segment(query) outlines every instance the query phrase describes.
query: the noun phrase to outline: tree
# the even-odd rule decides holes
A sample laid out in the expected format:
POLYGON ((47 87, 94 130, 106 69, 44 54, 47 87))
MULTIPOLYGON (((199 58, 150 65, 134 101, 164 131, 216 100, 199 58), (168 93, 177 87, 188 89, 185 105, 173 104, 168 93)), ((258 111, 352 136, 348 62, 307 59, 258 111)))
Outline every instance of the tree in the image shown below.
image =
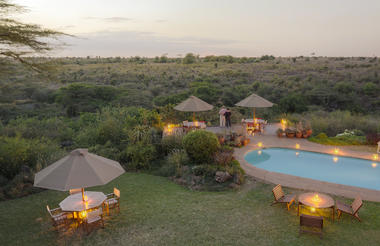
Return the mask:
POLYGON ((183 59, 183 64, 191 64, 196 62, 196 58, 194 54, 190 53, 188 53, 183 59))
MULTIPOLYGON (((49 29, 47 29, 35 24, 29 24, 20 22, 12 18, 12 14, 25 12, 27 10, 23 7, 12 3, 8 0, 0 0, 0 58, 10 58, 19 62, 38 72, 43 72, 41 64, 26 57, 38 54, 44 54, 54 49, 56 45, 52 45, 50 41, 53 39, 57 40, 59 36, 66 35, 67 34, 49 29)), ((0 66, 8 65, 3 62, 0 66)))

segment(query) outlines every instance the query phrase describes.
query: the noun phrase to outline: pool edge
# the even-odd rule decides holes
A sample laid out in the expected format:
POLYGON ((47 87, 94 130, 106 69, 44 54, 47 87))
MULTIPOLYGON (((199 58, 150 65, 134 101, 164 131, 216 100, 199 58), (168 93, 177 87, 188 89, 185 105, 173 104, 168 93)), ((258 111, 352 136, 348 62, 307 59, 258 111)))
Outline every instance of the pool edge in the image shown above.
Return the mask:
MULTIPOLYGON (((235 149, 234 156, 240 163, 242 167, 248 175, 252 176, 261 180, 275 184, 280 184, 288 187, 332 194, 349 198, 354 198, 359 194, 363 200, 373 201, 376 202, 380 202, 380 191, 363 188, 358 187, 327 182, 286 174, 268 171, 254 166, 248 163, 245 159, 246 154, 250 152, 259 148, 252 146, 248 146, 240 149, 235 149)), ((329 153, 314 151, 310 151, 306 149, 300 149, 298 150, 313 152, 318 153, 327 154, 329 153)), ((273 146, 268 146, 268 148, 283 148, 285 147, 273 146)), ((290 149, 297 150, 294 148, 289 148, 289 147, 285 149, 290 149)), ((351 157, 353 158, 363 159, 365 158, 351 157)), ((350 157, 352 156, 345 156, 350 157)))

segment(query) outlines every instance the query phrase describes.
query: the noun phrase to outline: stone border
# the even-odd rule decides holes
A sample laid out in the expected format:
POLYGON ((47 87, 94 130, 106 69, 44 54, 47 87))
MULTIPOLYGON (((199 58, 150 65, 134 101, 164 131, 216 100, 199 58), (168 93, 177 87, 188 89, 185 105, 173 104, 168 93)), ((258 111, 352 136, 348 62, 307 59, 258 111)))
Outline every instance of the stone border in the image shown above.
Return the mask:
MULTIPOLYGON (((358 194, 364 200, 380 202, 380 191, 363 188, 352 186, 338 184, 301 177, 297 176, 274 172, 269 171, 256 167, 249 163, 245 159, 245 155, 249 152, 260 148, 255 147, 255 146, 251 144, 247 146, 240 149, 235 149, 235 158, 240 162, 242 167, 246 172, 249 175, 262 180, 268 182, 275 184, 281 183, 281 185, 293 188, 315 191, 352 198, 355 198, 358 194)), ((315 150, 310 150, 303 148, 298 150, 300 150, 316 152, 320 153, 331 154, 323 151, 319 152, 315 150)), ((276 148, 284 148, 295 149, 291 148, 282 146, 269 146, 265 145, 269 148, 271 147, 276 148)), ((360 157, 349 155, 338 155, 349 157, 360 158, 360 157)), ((366 157, 361 159, 367 159, 366 157)))

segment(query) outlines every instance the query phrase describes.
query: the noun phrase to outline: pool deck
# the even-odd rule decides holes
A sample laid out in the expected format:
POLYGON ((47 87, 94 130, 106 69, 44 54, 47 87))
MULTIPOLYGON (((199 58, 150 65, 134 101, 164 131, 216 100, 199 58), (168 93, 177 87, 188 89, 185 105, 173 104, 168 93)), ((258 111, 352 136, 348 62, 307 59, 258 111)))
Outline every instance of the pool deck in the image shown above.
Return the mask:
MULTIPOLYGON (((247 146, 240 148, 235 148, 234 157, 240 162, 242 167, 248 175, 252 176, 260 180, 289 187, 332 194, 349 198, 355 198, 358 194, 364 200, 380 202, 380 191, 332 183, 316 180, 285 174, 267 171, 263 169, 254 166, 245 161, 244 156, 249 152, 258 148, 257 143, 262 142, 264 148, 275 147, 296 149, 294 148, 297 142, 300 146, 299 150, 309 151, 330 154, 334 154, 334 146, 328 146, 310 142, 305 139, 292 138, 292 139, 284 137, 280 138, 276 136, 275 132, 279 125, 275 124, 266 126, 265 134, 257 134, 253 137, 250 137, 251 141, 247 146)), ((343 146, 339 146, 339 154, 335 156, 343 156, 367 159, 371 160, 373 153, 353 150, 343 146)), ((234 126, 234 130, 238 130, 239 126, 234 126)), ((212 132, 219 132, 215 128, 212 132)))

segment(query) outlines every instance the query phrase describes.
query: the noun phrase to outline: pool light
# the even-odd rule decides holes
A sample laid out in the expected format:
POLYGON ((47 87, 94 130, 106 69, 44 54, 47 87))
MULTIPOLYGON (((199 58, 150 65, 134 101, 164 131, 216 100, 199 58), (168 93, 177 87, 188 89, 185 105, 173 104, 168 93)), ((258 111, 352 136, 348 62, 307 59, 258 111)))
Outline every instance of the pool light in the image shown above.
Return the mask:
POLYGON ((377 167, 377 163, 373 163, 370 165, 374 168, 376 168, 377 167))
POLYGON ((295 148, 298 149, 300 148, 300 144, 296 143, 295 148))
POLYGON ((295 153, 297 157, 299 156, 299 152, 297 152, 295 153))
POLYGON ((262 153, 262 151, 260 149, 258 152, 258 155, 261 155, 262 153))
POLYGON ((262 142, 258 142, 257 146, 261 148, 263 145, 263 143, 262 142))
POLYGON ((340 151, 338 148, 335 148, 334 151, 335 154, 339 154, 339 150, 340 151))
POLYGON ((378 154, 373 154, 372 159, 374 160, 378 160, 379 158, 378 154))
POLYGON ((334 162, 337 163, 339 159, 337 158, 339 157, 334 156, 333 159, 334 162))

